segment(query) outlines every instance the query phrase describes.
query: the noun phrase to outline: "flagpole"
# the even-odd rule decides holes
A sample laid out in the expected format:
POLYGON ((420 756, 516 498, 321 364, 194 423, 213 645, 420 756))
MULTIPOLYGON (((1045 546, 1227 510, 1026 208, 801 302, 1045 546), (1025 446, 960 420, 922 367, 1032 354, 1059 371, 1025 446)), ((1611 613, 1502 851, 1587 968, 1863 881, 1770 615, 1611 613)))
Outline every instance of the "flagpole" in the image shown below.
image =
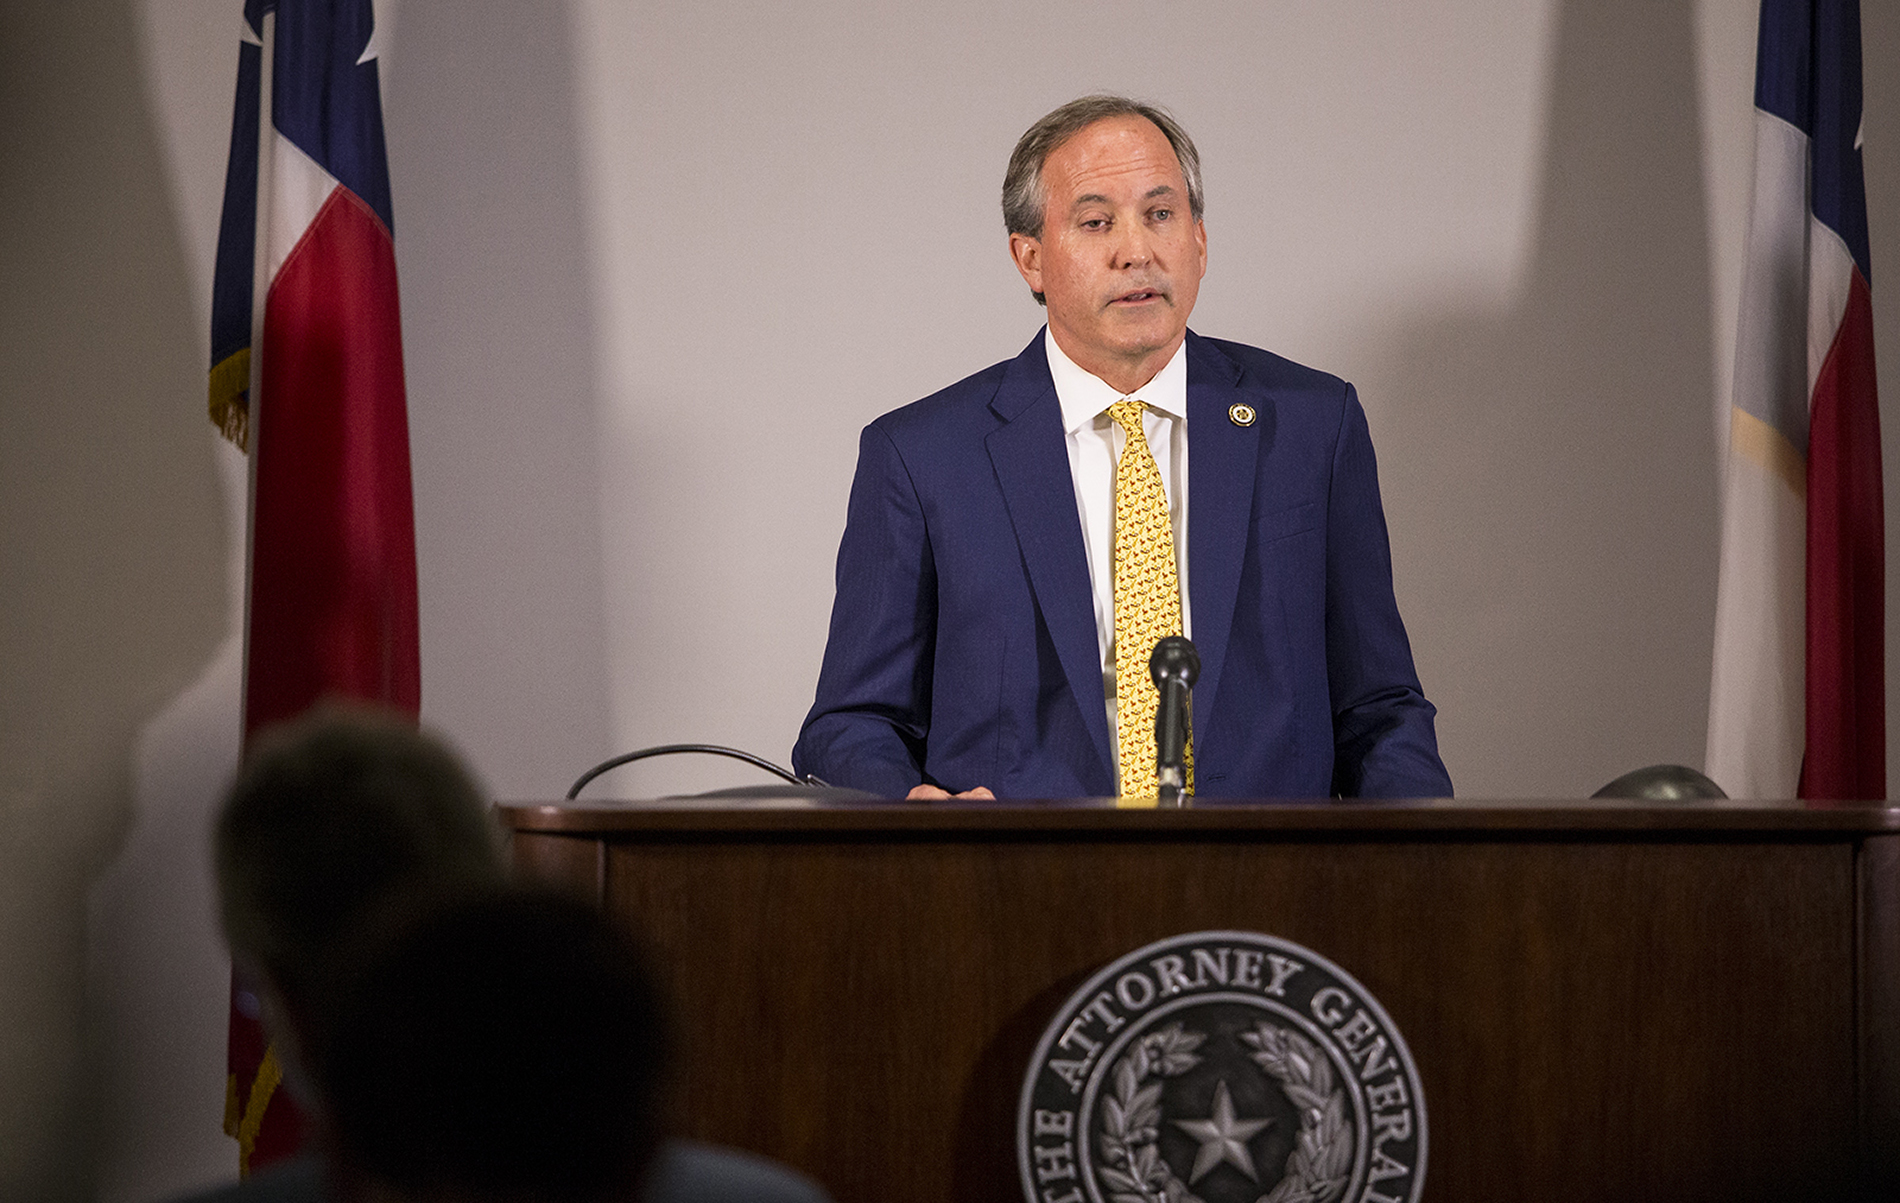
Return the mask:
MULTIPOLYGON (((247 486, 246 509, 244 628, 241 661, 240 700, 248 698, 251 681, 251 629, 256 501, 258 472, 257 433, 262 418, 263 336, 270 280, 270 216, 274 201, 274 149, 275 130, 272 100, 273 91, 276 11, 268 8, 263 15, 261 30, 255 217, 252 264, 252 293, 247 426, 247 486)), ((250 730, 242 731, 241 747, 248 746, 250 730)))

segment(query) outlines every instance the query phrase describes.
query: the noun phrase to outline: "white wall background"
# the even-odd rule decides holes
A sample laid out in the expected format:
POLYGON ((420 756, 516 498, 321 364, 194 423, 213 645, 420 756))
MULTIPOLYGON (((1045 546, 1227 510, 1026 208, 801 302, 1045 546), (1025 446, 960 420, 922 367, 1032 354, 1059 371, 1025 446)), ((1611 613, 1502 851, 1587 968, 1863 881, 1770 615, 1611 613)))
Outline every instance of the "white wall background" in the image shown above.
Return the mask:
MULTIPOLYGON (((857 429, 879 413, 1021 349, 1041 320, 1006 259, 996 196, 1009 146, 1031 119, 1076 93, 1106 87, 1167 102, 1195 134, 1207 165, 1211 264, 1194 325, 1343 373, 1361 386, 1379 449, 1402 605, 1454 779, 1466 796, 1576 796, 1641 763, 1701 762, 1714 591, 1717 465, 1751 157, 1752 0, 1162 0, 1022 5, 829 0, 799 5, 404 0, 383 61, 408 364, 423 598, 424 707, 505 798, 554 797, 586 765, 622 748, 692 738, 786 757, 819 664, 857 429)), ((201 416, 209 283, 235 70, 236 0, 74 0, 0 8, 0 496, 0 1199, 147 1201, 234 1173, 221 1119, 225 965, 210 918, 205 823, 236 753, 242 467, 201 416)), ((1883 392, 1900 398, 1900 312, 1889 275, 1900 233, 1900 12, 1866 5, 1867 157, 1883 392)), ((647 794, 755 780, 746 771, 678 764, 622 770, 607 792, 647 794)))

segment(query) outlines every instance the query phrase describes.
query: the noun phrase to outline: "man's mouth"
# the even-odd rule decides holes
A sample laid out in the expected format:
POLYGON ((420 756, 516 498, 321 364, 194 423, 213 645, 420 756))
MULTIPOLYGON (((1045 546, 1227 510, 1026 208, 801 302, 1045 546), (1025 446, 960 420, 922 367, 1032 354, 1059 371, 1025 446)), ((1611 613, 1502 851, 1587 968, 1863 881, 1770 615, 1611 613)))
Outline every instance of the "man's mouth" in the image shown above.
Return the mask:
POLYGON ((1119 304, 1137 304, 1159 299, 1164 296, 1159 290, 1151 289, 1136 289, 1118 296, 1110 303, 1119 304))

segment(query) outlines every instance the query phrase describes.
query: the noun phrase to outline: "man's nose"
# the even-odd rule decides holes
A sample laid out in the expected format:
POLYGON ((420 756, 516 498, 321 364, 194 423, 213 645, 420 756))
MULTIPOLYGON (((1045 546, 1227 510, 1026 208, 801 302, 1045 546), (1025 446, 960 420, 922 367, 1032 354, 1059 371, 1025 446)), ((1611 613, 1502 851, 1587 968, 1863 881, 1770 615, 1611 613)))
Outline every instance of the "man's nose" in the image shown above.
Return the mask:
POLYGON ((1151 233, 1139 223, 1122 222, 1117 225, 1118 237, 1115 247, 1115 266, 1121 269, 1146 266, 1154 258, 1151 233))

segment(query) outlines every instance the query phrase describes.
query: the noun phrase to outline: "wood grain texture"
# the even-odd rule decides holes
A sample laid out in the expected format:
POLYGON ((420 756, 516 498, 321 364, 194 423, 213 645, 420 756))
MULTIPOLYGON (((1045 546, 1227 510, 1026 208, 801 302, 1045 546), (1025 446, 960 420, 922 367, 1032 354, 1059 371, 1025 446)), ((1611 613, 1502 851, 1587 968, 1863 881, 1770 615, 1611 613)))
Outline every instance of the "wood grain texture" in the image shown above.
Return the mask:
POLYGON ((1073 988, 1104 963, 1153 940, 1201 929, 1252 929, 1299 942, 1336 962, 1378 997, 1409 1043, 1425 1083, 1430 1130, 1427 1200, 1771 1199, 1847 1198, 1891 1088, 1861 1089, 1862 1059, 1893 1044, 1866 1033, 1894 1020, 1893 980, 1862 975, 1874 929, 1856 916, 1871 894, 1893 895, 1852 834, 1732 829, 1692 833, 1506 830, 1481 839, 1364 828, 1345 833, 1120 828, 1112 835, 978 825, 941 831, 781 830, 769 824, 690 833, 677 828, 606 832, 605 900, 661 957, 681 1006, 681 1123, 690 1134, 779 1156, 827 1183, 840 1202, 1017 1200, 1013 1127, 1022 1077, 1040 1030, 1073 988))
POLYGON ((603 901, 606 846, 601 840, 582 835, 560 834, 516 830, 510 832, 509 849, 514 870, 519 877, 551 887, 563 893, 597 905, 603 901))
POLYGON ((1900 1199, 1900 837, 1883 836, 1864 841, 1859 856, 1860 918, 1860 955, 1859 1000, 1861 1141, 1866 1155, 1865 1198, 1900 1199))
POLYGON ((1784 839, 1855 833, 1900 832, 1900 808, 1881 803, 1693 802, 1666 804, 1620 800, 1564 801, 1466 801, 1432 800, 1264 802, 1196 800, 1187 810, 1118 809, 1113 799, 996 802, 966 805, 769 800, 737 806, 728 801, 689 798, 660 801, 518 802, 498 805, 502 820, 516 830, 587 833, 713 834, 797 837, 827 833, 878 836, 1044 832, 1064 838, 1125 838, 1138 831, 1156 836, 1225 833, 1273 837, 1409 833, 1420 835, 1521 835, 1538 838, 1600 834, 1729 836, 1759 831, 1784 839))

